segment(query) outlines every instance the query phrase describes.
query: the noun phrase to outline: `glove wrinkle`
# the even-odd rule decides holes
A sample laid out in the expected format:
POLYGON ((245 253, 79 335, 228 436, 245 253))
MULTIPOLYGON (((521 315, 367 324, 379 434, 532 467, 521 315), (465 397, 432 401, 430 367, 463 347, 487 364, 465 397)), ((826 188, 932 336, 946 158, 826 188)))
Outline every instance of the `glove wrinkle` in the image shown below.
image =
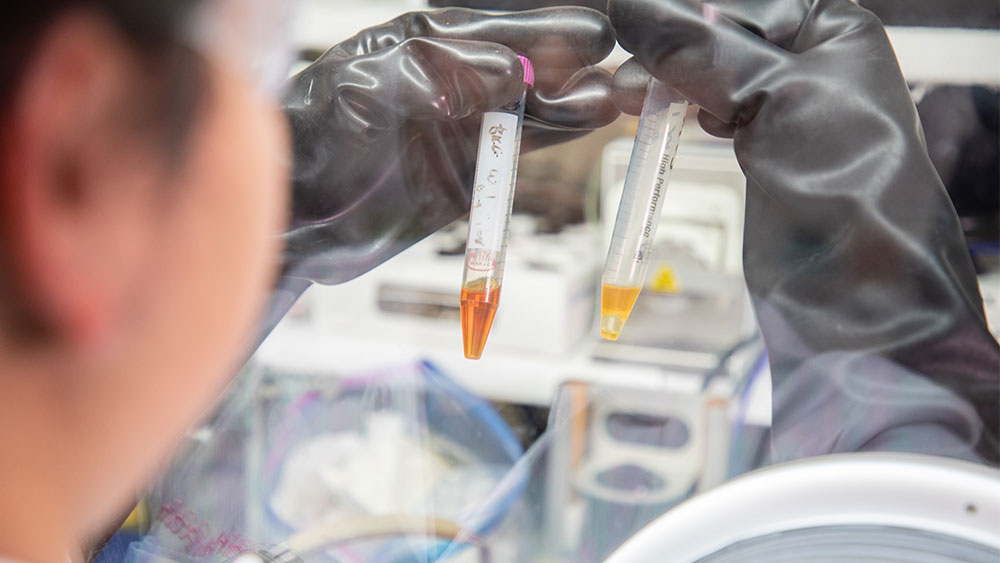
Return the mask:
POLYGON ((598 11, 582 8, 554 8, 496 15, 458 8, 406 14, 364 31, 334 47, 289 82, 284 102, 294 150, 292 211, 286 241, 284 275, 324 283, 339 283, 359 276, 467 212, 482 113, 498 107, 516 97, 522 87, 522 70, 517 54, 531 58, 538 88, 530 92, 521 148, 528 150, 575 138, 616 119, 619 113, 609 95, 611 75, 591 65, 604 59, 614 46, 614 33, 609 21, 598 11))

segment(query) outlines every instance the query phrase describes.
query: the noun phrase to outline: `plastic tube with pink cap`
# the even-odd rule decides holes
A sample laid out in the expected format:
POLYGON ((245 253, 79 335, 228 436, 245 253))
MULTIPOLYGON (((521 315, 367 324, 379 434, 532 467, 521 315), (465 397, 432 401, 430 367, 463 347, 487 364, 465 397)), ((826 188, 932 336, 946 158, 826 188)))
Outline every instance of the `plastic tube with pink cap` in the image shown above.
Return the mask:
POLYGON ((526 93, 534 84, 534 73, 530 60, 519 55, 523 68, 523 86, 520 96, 496 110, 484 113, 483 118, 472 194, 468 236, 461 294, 461 319, 465 358, 480 359, 499 304, 512 204, 515 187, 526 93))

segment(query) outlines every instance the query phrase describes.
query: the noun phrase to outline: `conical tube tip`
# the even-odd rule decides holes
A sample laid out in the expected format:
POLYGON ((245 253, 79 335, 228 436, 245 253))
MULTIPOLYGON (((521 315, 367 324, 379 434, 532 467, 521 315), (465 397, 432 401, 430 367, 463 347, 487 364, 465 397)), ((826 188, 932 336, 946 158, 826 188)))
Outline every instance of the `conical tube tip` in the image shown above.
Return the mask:
POLYGON ((468 359, 480 359, 493 323, 499 300, 499 287, 489 292, 463 290, 460 305, 460 311, 463 339, 464 356, 468 359))
POLYGON ((483 326, 471 327, 471 330, 465 331, 463 335, 463 343, 464 355, 466 359, 477 360, 481 358, 489 331, 489 326, 484 327, 483 326))
POLYGON ((601 337, 608 340, 617 340, 619 337, 625 323, 625 318, 612 314, 602 315, 601 326, 601 337))

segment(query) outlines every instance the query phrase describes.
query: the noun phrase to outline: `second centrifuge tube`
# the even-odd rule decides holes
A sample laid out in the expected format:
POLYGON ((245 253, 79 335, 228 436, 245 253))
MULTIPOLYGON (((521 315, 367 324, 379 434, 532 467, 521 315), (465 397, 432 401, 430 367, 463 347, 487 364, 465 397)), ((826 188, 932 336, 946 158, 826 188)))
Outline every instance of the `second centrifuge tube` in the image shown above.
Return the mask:
POLYGON ((648 87, 630 160, 602 280, 601 334, 604 339, 617 340, 642 288, 650 260, 660 213, 660 206, 669 180, 688 103, 666 85, 654 79, 648 87))

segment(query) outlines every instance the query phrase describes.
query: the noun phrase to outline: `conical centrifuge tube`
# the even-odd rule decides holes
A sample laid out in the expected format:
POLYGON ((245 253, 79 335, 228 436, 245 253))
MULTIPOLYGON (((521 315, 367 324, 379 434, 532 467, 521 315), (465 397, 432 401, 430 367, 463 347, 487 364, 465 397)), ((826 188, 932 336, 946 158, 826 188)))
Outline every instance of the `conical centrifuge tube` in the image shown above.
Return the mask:
POLYGON ((602 278, 601 335, 605 339, 617 340, 643 286, 660 216, 660 205, 668 183, 688 103, 663 83, 653 79, 648 87, 629 164, 606 263, 602 278))
POLYGON ((494 111, 484 113, 481 129, 469 221, 469 229, 461 294, 461 320, 465 358, 480 359, 498 307, 515 184, 527 88, 533 87, 534 77, 532 65, 526 57, 521 56, 524 86, 518 98, 494 111))

